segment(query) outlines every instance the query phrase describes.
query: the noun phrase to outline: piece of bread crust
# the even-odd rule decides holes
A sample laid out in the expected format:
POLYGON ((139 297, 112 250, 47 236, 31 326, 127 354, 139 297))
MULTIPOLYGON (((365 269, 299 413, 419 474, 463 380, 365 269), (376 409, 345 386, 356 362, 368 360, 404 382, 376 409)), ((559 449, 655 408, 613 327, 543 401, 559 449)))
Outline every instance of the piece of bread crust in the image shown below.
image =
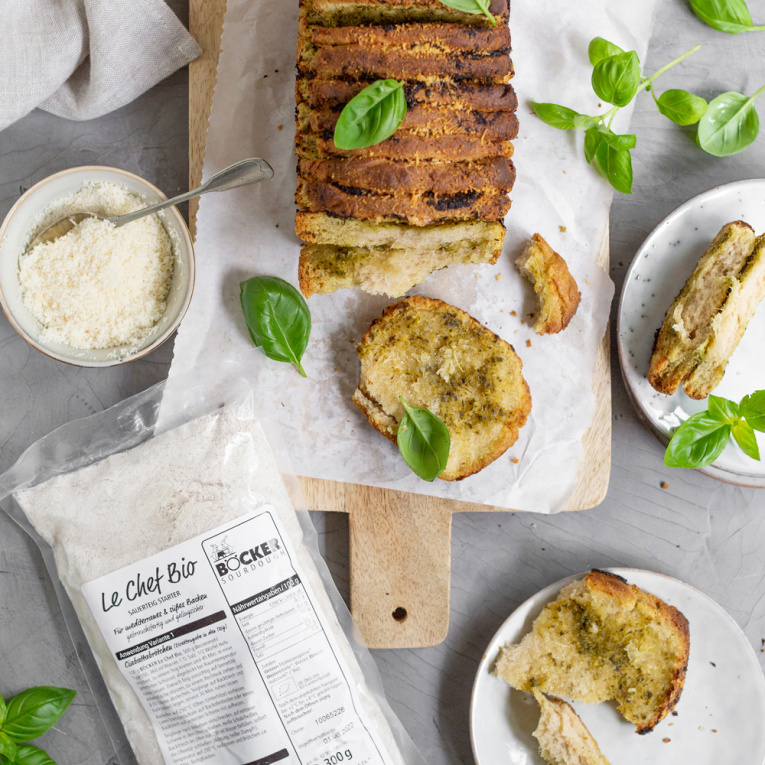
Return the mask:
POLYGON ((656 338, 647 376, 649 382, 656 391, 669 395, 673 394, 702 358, 710 338, 714 318, 723 306, 731 285, 746 263, 754 247, 755 235, 751 226, 743 221, 734 221, 724 226, 701 257, 682 289, 666 312, 665 318, 656 338))
POLYGON ((354 403, 365 414, 371 425, 392 441, 396 441, 399 423, 404 413, 399 396, 412 406, 427 408, 443 420, 450 432, 451 448, 446 468, 440 476, 444 481, 460 480, 476 473, 497 459, 514 443, 531 410, 531 395, 522 374, 522 365, 512 346, 463 311, 440 300, 415 295, 388 307, 380 318, 370 326, 357 348, 361 364, 359 385, 353 396, 354 403))
POLYGON ((683 383, 684 392, 690 397, 696 399, 704 399, 713 391, 722 380, 730 358, 742 338, 747 326, 765 295, 765 236, 759 236, 756 241, 753 252, 742 270, 733 280, 724 304, 720 311, 712 318, 711 334, 699 362, 683 383))
POLYGON ((534 330, 541 335, 558 333, 565 329, 575 314, 580 302, 581 295, 564 259, 550 247, 548 243, 538 234, 534 234, 521 255, 516 261, 516 265, 521 274, 533 284, 537 299, 537 315, 534 325, 534 330))
POLYGON ((515 689, 531 692, 541 691, 589 703, 599 703, 614 699, 622 715, 635 725, 638 733, 648 733, 673 709, 680 697, 685 679, 690 646, 688 622, 677 609, 611 573, 593 569, 586 577, 563 588, 556 600, 545 607, 533 623, 532 630, 519 644, 503 646, 492 671, 515 689))
POLYGON ((567 702, 553 696, 548 698, 543 693, 535 692, 534 694, 541 711, 539 723, 532 735, 538 740, 540 755, 551 765, 610 765, 597 743, 581 719, 567 702))

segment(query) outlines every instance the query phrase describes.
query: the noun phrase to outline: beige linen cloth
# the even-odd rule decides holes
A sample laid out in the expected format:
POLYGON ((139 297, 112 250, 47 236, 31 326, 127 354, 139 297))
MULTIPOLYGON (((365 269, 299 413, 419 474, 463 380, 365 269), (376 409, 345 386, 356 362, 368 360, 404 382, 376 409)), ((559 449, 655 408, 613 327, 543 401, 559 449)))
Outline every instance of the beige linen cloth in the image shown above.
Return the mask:
POLYGON ((201 52, 197 44, 163 0, 0 0, 0 131, 37 107, 67 119, 84 120, 96 118, 125 105, 178 69, 198 57, 201 52))

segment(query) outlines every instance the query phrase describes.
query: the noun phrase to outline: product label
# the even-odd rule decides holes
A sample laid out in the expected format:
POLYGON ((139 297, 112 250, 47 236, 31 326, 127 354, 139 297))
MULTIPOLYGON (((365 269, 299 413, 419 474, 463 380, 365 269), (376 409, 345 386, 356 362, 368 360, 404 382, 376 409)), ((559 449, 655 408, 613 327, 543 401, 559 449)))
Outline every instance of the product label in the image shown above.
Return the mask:
POLYGON ((275 763, 310 765, 383 765, 386 757, 361 708, 352 675, 296 561, 295 553, 273 509, 268 506, 170 549, 84 585, 82 590, 117 664, 141 700, 153 724, 167 764, 268 765, 275 763))

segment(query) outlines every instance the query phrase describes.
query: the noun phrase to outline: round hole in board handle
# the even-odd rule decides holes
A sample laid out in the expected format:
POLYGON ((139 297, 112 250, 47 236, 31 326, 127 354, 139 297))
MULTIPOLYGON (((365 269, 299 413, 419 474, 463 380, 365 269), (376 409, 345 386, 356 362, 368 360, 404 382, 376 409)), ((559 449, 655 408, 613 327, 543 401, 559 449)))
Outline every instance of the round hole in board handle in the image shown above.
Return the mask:
POLYGON ((405 608, 401 607, 397 607, 392 613, 393 619, 399 622, 403 622, 407 619, 408 614, 405 608))

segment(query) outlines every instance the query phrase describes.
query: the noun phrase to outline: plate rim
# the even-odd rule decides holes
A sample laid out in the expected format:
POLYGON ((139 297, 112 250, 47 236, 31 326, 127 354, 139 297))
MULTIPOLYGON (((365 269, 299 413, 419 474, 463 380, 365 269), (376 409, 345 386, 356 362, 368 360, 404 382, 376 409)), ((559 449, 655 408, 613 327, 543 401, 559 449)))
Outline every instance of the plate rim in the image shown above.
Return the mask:
MULTIPOLYGON (((743 637, 751 659, 760 670, 759 676, 761 684, 765 687, 765 674, 760 666, 758 657, 752 644, 736 621, 723 605, 702 590, 676 577, 653 570, 628 567, 606 567, 591 569, 564 577, 540 589, 520 603, 503 621, 487 643, 476 671, 471 691, 469 710, 469 728, 471 749, 476 765, 482 765, 476 748, 474 718, 478 684, 482 676, 486 674, 486 665, 488 664, 490 649, 507 624, 518 611, 545 592, 554 588, 561 589, 568 584, 588 574, 593 570, 602 571, 620 576, 632 584, 629 578, 630 574, 646 574, 663 578, 678 584, 710 602, 743 637)), ((483 763, 483 765, 494 765, 491 763, 483 763)))
MULTIPOLYGON (((627 372, 626 349, 622 339, 622 320, 625 297, 632 280, 633 274, 639 263, 648 242, 672 219, 703 202, 708 198, 722 191, 732 191, 738 188, 759 184, 765 185, 765 177, 757 177, 720 184, 709 188, 691 197, 673 209, 659 221, 643 240, 636 251, 630 264, 626 271, 620 291, 616 317, 616 343, 621 375, 631 403, 644 427, 665 447, 669 440, 666 434, 655 426, 646 413, 630 383, 627 372)), ((697 468, 698 472, 721 482, 746 488, 765 488, 765 476, 737 472, 729 469, 718 467, 713 464, 704 468, 697 468)))

